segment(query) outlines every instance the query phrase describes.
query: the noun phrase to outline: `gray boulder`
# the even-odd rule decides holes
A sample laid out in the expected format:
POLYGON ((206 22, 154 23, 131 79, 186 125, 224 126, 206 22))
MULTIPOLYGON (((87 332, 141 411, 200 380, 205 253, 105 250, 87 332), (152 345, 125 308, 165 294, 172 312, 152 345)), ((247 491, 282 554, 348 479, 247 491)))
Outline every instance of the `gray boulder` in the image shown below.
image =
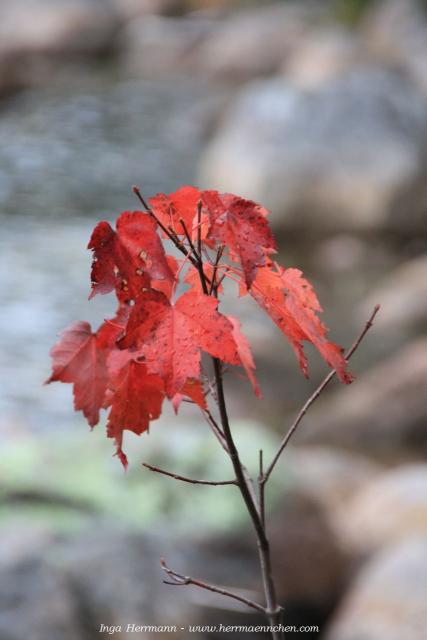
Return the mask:
POLYGON ((72 640, 85 637, 73 591, 65 577, 61 572, 55 571, 40 557, 27 558, 21 561, 2 568, 0 582, 0 637, 4 640, 21 640, 26 637, 35 640, 72 640))
POLYGON ((333 528, 339 530, 342 519, 341 514, 346 511, 348 503, 365 488, 384 470, 381 465, 362 455, 326 446, 302 447, 294 447, 285 454, 281 464, 285 480, 314 498, 316 502, 322 506, 329 521, 333 528))
POLYGON ((22 0, 14 2, 6 0, 1 3, 0 12, 0 56, 34 56, 44 54, 95 54, 111 50, 114 46, 114 36, 119 24, 117 15, 110 4, 101 0, 22 0))
POLYGON ((367 61, 367 56, 364 51, 359 38, 354 32, 333 26, 321 28, 317 26, 310 32, 304 35, 285 58, 281 71, 286 79, 301 88, 310 89, 321 86, 328 81, 350 71, 362 63, 367 61))
MULTIPOLYGON (((268 516, 269 536, 271 545, 278 598, 285 606, 303 608, 323 612, 328 611, 335 603, 347 577, 348 559, 341 547, 321 503, 306 490, 297 486, 289 486, 280 499, 275 502, 274 508, 268 516)), ((193 575, 204 575, 212 582, 222 584, 234 589, 239 585, 249 590, 253 599, 261 599, 258 561, 255 549, 253 533, 249 529, 200 541, 200 545, 186 563, 193 575)), ((216 598, 216 605, 221 606, 221 600, 216 598)))
POLYGON ((370 311, 377 302, 381 301, 381 310, 376 320, 377 331, 382 335, 386 332, 395 336, 405 336, 422 331, 426 325, 427 319, 427 256, 419 256, 403 263, 382 278, 373 288, 361 306, 359 313, 360 319, 368 317, 370 311))
POLYGON ((420 640, 425 637, 425 631, 427 627, 427 536, 411 538, 375 556, 369 564, 363 568, 344 600, 337 615, 325 637, 330 640, 420 640))
POLYGON ((0 4, 0 94, 30 85, 48 81, 53 67, 57 67, 59 60, 84 56, 99 56, 113 51, 116 46, 116 35, 120 25, 120 18, 110 3, 100 0, 4 0, 0 4))
POLYGON ((426 190, 421 181, 427 176, 427 108, 423 97, 411 83, 399 74, 375 69, 363 69, 333 80, 311 91, 301 91, 281 78, 253 83, 243 90, 226 114, 201 160, 200 181, 203 186, 238 193, 261 202, 273 211, 273 222, 280 226, 305 228, 309 226, 318 230, 358 230, 425 226, 427 216, 423 215, 427 206, 426 190))
POLYGON ((183 9, 183 2, 180 0, 110 0, 115 9, 125 22, 132 20, 139 16, 153 15, 161 15, 171 13, 175 13, 183 9))
POLYGON ((228 16, 220 22, 214 32, 201 43, 197 55, 199 69, 212 78, 243 81, 262 75, 270 74, 279 69, 283 62, 309 29, 310 20, 322 13, 322 9, 314 3, 306 2, 287 2, 285 3, 276 3, 238 11, 228 16))
POLYGON ((402 68, 408 73, 424 92, 427 97, 427 14, 425 2, 421 0, 381 0, 373 4, 364 21, 362 33, 366 49, 371 51, 381 60, 387 64, 402 68))
POLYGON ((183 73, 194 72, 197 68, 197 50, 201 42, 211 33, 216 21, 206 16, 193 16, 177 18, 172 16, 150 15, 143 15, 130 21, 120 35, 120 46, 123 51, 122 58, 123 64, 128 73, 137 76, 158 78, 160 76, 172 77, 183 73))
POLYGON ((379 549, 393 544, 413 535, 423 536, 427 541, 427 464, 420 463, 403 465, 383 473, 378 476, 356 494, 340 512, 340 526, 341 538, 352 552, 363 557, 379 549))
MULTIPOLYGON (((49 557, 50 564, 54 570, 61 572, 71 584, 81 611, 89 621, 92 629, 99 630, 101 622, 110 626, 121 626, 124 630, 129 623, 152 625, 187 625, 189 620, 195 618, 194 609, 184 590, 171 589, 162 583, 163 575, 160 565, 160 554, 165 553, 172 563, 174 559, 174 552, 167 553, 171 542, 155 540, 149 536, 112 526, 108 521, 103 532, 98 529, 104 527, 100 522, 98 528, 92 528, 56 547, 49 557)), ((149 639, 156 637, 155 633, 140 633, 133 636, 149 639)), ((177 632, 177 638, 183 638, 184 634, 177 632)))
MULTIPOLYGON (((32 640, 88 640, 99 636, 101 626, 122 627, 123 634, 129 622, 138 625, 187 625, 189 620, 197 622, 195 609, 185 590, 171 589, 162 583, 163 577, 159 561, 160 549, 166 553, 171 544, 156 542, 149 536, 115 527, 109 520, 100 520, 96 524, 70 536, 58 538, 41 529, 33 532, 17 527, 2 532, 5 553, 0 554, 0 636, 2 640, 21 640, 28 637, 32 640)), ((165 637, 160 633, 148 630, 132 633, 133 637, 148 640, 165 637)), ((179 630, 175 636, 179 639, 187 636, 179 630)), ((176 551, 167 554, 174 563, 176 551)))

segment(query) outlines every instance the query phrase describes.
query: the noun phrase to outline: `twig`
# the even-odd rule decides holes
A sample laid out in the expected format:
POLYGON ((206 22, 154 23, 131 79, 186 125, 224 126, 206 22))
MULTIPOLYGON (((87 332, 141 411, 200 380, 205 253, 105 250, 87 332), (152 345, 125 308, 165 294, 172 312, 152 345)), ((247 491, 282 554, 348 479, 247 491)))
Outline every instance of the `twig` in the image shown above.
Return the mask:
POLYGON ((216 283, 216 277, 219 263, 221 259, 222 255, 224 251, 224 245, 221 245, 221 246, 218 250, 213 268, 211 284, 209 292, 209 295, 212 295, 213 293, 217 294, 218 288, 219 288, 216 283))
POLYGON ((202 247, 201 226, 201 214, 203 205, 201 201, 200 200, 197 204, 197 251, 200 261, 202 260, 202 247))
POLYGON ((208 408, 201 411, 202 412, 209 425, 223 448, 228 452, 227 443, 226 443, 224 434, 217 422, 208 408))
POLYGON ((258 496, 257 495, 255 486, 254 481, 249 472, 246 466, 242 463, 241 462, 242 469, 250 492, 254 503, 260 515, 258 500, 258 496))
POLYGON ((236 478, 241 494, 255 529, 266 602, 265 612, 273 629, 272 634, 273 640, 279 640, 282 636, 282 632, 274 630, 280 620, 281 609, 277 602, 277 598, 273 578, 269 543, 251 487, 246 477, 231 431, 226 406, 220 360, 213 358, 214 371, 218 398, 218 403, 222 426, 236 478))
MULTIPOLYGON (((211 428, 212 431, 221 446, 228 455, 230 455, 230 453, 226 439, 224 434, 217 422, 211 413, 209 409, 206 409, 201 412, 211 428)), ((257 505, 257 499, 254 486, 253 485, 253 481, 246 467, 241 463, 243 473, 247 483, 250 492, 255 505, 257 505)))
POLYGON ((217 586, 212 585, 206 582, 189 577, 178 573, 169 568, 166 564, 165 560, 161 558, 161 567, 171 579, 162 581, 166 584, 174 586, 182 586, 193 585, 206 590, 223 595, 236 600, 264 614, 266 613, 265 607, 247 598, 217 586))
POLYGON ((146 463, 142 463, 144 467, 145 467, 151 471, 173 478, 173 479, 196 485, 221 486, 228 485, 237 485, 236 480, 218 481, 210 481, 193 479, 185 476, 180 475, 167 471, 146 463))
POLYGON ((151 211, 151 209, 145 200, 139 188, 140 187, 138 187, 134 185, 132 188, 133 193, 136 195, 142 204, 145 210, 149 212, 151 211))
POLYGON ((189 244, 190 248, 193 253, 193 254, 197 259, 198 255, 196 249, 193 243, 187 228, 183 219, 181 217, 179 221, 182 227, 187 240, 189 244))
MULTIPOLYGON (((274 457, 263 477, 263 485, 267 482, 271 474, 283 451, 289 442, 307 411, 318 398, 336 374, 335 369, 327 375, 318 387, 305 403, 297 415, 294 421, 282 440, 274 457)), ((380 309, 380 305, 376 305, 369 319, 366 323, 362 331, 350 349, 345 355, 346 360, 349 360, 357 349, 367 333, 372 326, 375 317, 380 309)))
POLYGON ((226 269, 223 274, 219 280, 217 284, 217 288, 218 290, 224 280, 227 276, 228 275, 228 271, 226 269))
POLYGON ((132 189, 133 193, 137 196, 143 206, 149 214, 156 222, 165 234, 170 239, 176 244, 176 239, 172 236, 170 232, 167 228, 157 217, 147 203, 144 198, 138 186, 133 186, 132 189))
POLYGON ((259 507, 261 518, 263 526, 265 530, 265 485, 264 481, 263 460, 263 452, 262 448, 259 452, 259 474, 258 478, 259 498, 259 507))

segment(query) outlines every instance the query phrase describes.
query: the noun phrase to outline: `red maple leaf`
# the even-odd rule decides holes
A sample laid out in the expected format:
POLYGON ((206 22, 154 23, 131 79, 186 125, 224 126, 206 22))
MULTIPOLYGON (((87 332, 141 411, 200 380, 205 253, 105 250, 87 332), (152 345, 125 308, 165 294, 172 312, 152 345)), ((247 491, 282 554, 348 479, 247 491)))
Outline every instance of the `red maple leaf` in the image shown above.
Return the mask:
POLYGON ((104 403, 104 408, 112 406, 108 417, 107 430, 108 437, 114 438, 117 448, 116 452, 125 468, 127 465, 127 458, 122 449, 124 429, 139 435, 148 430, 150 421, 156 419, 160 416, 164 396, 163 383, 159 376, 148 374, 144 363, 134 360, 130 360, 114 375, 110 385, 110 391, 104 403))
POLYGON ((254 202, 229 194, 220 194, 215 191, 203 191, 203 202, 209 214, 210 226, 208 237, 214 239, 220 244, 226 245, 229 249, 232 260, 240 260, 244 274, 246 285, 250 287, 256 275, 258 268, 266 264, 267 256, 276 251, 276 244, 267 221, 268 211, 254 202))
POLYGON ((157 232, 157 223, 146 213, 137 211, 121 213, 116 224, 117 232, 105 221, 101 222, 95 227, 88 245, 89 249, 93 250, 94 256, 91 275, 92 285, 91 298, 98 293, 103 294, 116 290, 120 299, 125 300, 136 299, 143 289, 149 287, 151 279, 160 281, 173 282, 173 274, 170 267, 162 244, 157 232))
POLYGON ((233 327, 230 321, 217 311, 218 299, 191 290, 183 294, 173 306, 162 293, 151 290, 142 294, 131 312, 125 336, 120 341, 120 346, 125 347, 137 346, 140 354, 144 356, 148 370, 161 376, 165 383, 166 394, 170 398, 182 391, 184 385, 188 379, 198 379, 200 375, 200 349, 230 364, 241 364, 233 334, 233 327))
POLYGON ((191 234, 197 213, 197 208, 198 204, 201 199, 201 193, 196 187, 190 186, 185 186, 168 195, 160 193, 148 200, 155 215, 166 228, 171 228, 177 235, 184 235, 184 230, 180 220, 183 221, 189 233, 191 234))
POLYGON ((181 403, 184 398, 188 398, 198 405, 203 410, 207 409, 207 405, 205 393, 201 381, 193 379, 188 379, 184 385, 180 393, 175 394, 172 399, 172 404, 175 411, 177 413, 181 403))
POLYGON ((245 335, 241 332, 240 323, 238 319, 231 316, 227 316, 233 326, 233 336, 236 343, 239 356, 242 364, 253 387, 255 393, 259 398, 262 395, 254 373, 255 367, 251 351, 249 342, 245 335))
MULTIPOLYGON (((259 269, 255 280, 249 292, 254 298, 265 310, 279 327, 288 339, 296 352, 300 366, 305 375, 308 376, 308 364, 302 342, 307 341, 312 343, 318 350, 329 365, 335 369, 342 382, 349 383, 354 379, 347 371, 347 364, 341 347, 327 339, 327 329, 317 315, 322 309, 312 286, 302 275, 301 271, 297 269, 285 269, 276 264, 269 267, 259 269)), ((246 289, 243 284, 242 293, 246 289)))
POLYGON ((167 255, 166 259, 171 272, 173 275, 173 279, 162 279, 160 280, 154 279, 151 284, 152 288, 163 293, 168 298, 170 298, 178 281, 180 265, 178 261, 175 257, 171 255, 167 255))
POLYGON ((57 381, 73 384, 74 401, 75 411, 81 410, 92 428, 99 422, 99 412, 102 407, 109 379, 106 363, 114 342, 121 331, 120 327, 110 323, 104 323, 97 333, 92 333, 90 323, 80 321, 73 324, 61 332, 60 339, 50 352, 53 361, 52 374, 46 383, 57 381))
POLYGON ((89 243, 94 255, 92 267, 92 295, 114 291, 120 304, 115 319, 107 320, 94 334, 87 322, 78 322, 66 329, 52 350, 53 370, 48 382, 56 381, 73 383, 75 409, 82 410, 92 427, 98 422, 100 409, 110 407, 107 427, 109 436, 115 439, 119 457, 126 465, 126 457, 122 449, 123 430, 130 430, 137 434, 148 430, 150 421, 159 417, 164 397, 169 397, 176 411, 185 397, 206 412, 208 405, 201 374, 201 354, 205 352, 221 362, 243 366, 257 396, 260 392, 255 376, 255 367, 248 341, 241 331, 239 321, 218 312, 219 296, 224 293, 221 283, 225 276, 240 282, 242 294, 248 292, 264 308, 288 339, 296 352, 302 370, 307 376, 308 366, 303 347, 303 341, 311 342, 344 383, 352 381, 341 347, 327 339, 327 330, 317 315, 322 311, 313 288, 298 269, 284 269, 270 260, 275 250, 275 242, 267 222, 268 211, 254 202, 229 194, 220 194, 216 191, 200 191, 194 187, 184 187, 169 195, 159 194, 151 199, 152 210, 121 213, 114 230, 105 220, 96 226, 89 243), (158 231, 159 227, 184 258, 167 257, 158 231), (175 293, 183 282, 191 287, 173 303, 175 293))

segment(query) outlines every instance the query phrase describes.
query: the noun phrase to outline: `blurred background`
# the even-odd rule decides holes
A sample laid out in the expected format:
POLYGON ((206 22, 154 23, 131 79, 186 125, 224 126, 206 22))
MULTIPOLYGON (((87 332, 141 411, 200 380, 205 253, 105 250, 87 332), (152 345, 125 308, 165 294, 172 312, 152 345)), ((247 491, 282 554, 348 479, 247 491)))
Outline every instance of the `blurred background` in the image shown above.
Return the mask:
MULTIPOLYGON (((292 448, 288 449, 269 486, 268 497, 278 588, 288 624, 319 625, 320 632, 303 636, 325 640, 423 640, 427 627, 427 2, 413 0, 355 0, 256 2, 217 0, 2 0, 0 4, 0 349, 0 640, 90 640, 109 636, 99 625, 178 625, 177 638, 188 638, 187 624, 255 624, 260 619, 239 606, 191 588, 176 589, 162 585, 159 559, 163 554, 175 569, 260 597, 254 542, 243 508, 233 488, 186 486, 141 469, 142 460, 186 475, 222 479, 230 475, 229 463, 194 410, 185 406, 177 419, 167 411, 146 437, 126 437, 131 469, 124 474, 100 423, 91 435, 82 417, 73 412, 69 385, 41 386, 49 374, 49 350, 59 330, 79 318, 97 325, 114 310, 113 299, 99 297, 88 303, 90 257, 85 247, 95 222, 137 207, 130 185, 139 184, 146 196, 190 183, 248 196, 269 207, 283 265, 299 267, 315 283, 333 339, 348 347, 378 301, 383 306, 375 326, 350 364, 358 379, 349 389, 335 382, 308 415, 292 448)), ((268 319, 245 301, 237 309, 253 348, 265 400, 252 399, 250 386, 231 373, 227 387, 233 426, 245 460, 255 474, 259 447, 269 456, 300 405, 325 375, 325 366, 311 349, 311 380, 302 378, 288 344, 268 319)), ((163 634, 146 632, 131 637, 158 638, 163 634)), ((223 638, 231 634, 205 633, 200 638, 223 638)))

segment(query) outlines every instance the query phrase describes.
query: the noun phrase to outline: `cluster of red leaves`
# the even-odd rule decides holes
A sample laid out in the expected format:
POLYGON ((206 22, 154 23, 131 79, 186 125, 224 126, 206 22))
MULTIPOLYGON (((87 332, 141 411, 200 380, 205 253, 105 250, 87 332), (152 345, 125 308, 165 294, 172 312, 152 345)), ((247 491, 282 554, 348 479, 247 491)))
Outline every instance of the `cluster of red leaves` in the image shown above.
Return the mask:
POLYGON ((73 383, 75 409, 82 411, 92 427, 98 423, 101 408, 110 408, 107 427, 108 436, 115 439, 118 455, 125 466, 127 462, 122 449, 123 430, 140 434, 147 430, 151 421, 159 417, 164 399, 169 398, 177 411, 182 398, 187 398, 206 410, 206 394, 201 373, 201 353, 205 352, 225 363, 244 367, 255 391, 259 395, 249 343, 241 331, 239 320, 218 312, 218 299, 223 291, 221 282, 227 278, 239 283, 239 296, 250 294, 279 327, 294 348, 302 371, 307 375, 308 369, 302 341, 312 342, 344 383, 352 381, 341 348, 327 339, 327 330, 317 315, 322 310, 312 287, 299 270, 281 268, 271 257, 276 251, 275 242, 267 221, 268 211, 255 203, 236 196, 186 186, 169 195, 160 194, 150 199, 150 210, 121 213, 117 221, 115 230, 105 221, 99 223, 93 231, 88 247, 93 253, 91 296, 116 292, 118 308, 115 318, 105 321, 94 334, 87 322, 77 322, 63 331, 58 342, 52 349, 53 371, 49 380, 73 383), (185 256, 180 260, 166 254, 163 242, 169 236, 185 256), (188 290, 178 295, 178 286, 183 283, 190 286, 188 290))

